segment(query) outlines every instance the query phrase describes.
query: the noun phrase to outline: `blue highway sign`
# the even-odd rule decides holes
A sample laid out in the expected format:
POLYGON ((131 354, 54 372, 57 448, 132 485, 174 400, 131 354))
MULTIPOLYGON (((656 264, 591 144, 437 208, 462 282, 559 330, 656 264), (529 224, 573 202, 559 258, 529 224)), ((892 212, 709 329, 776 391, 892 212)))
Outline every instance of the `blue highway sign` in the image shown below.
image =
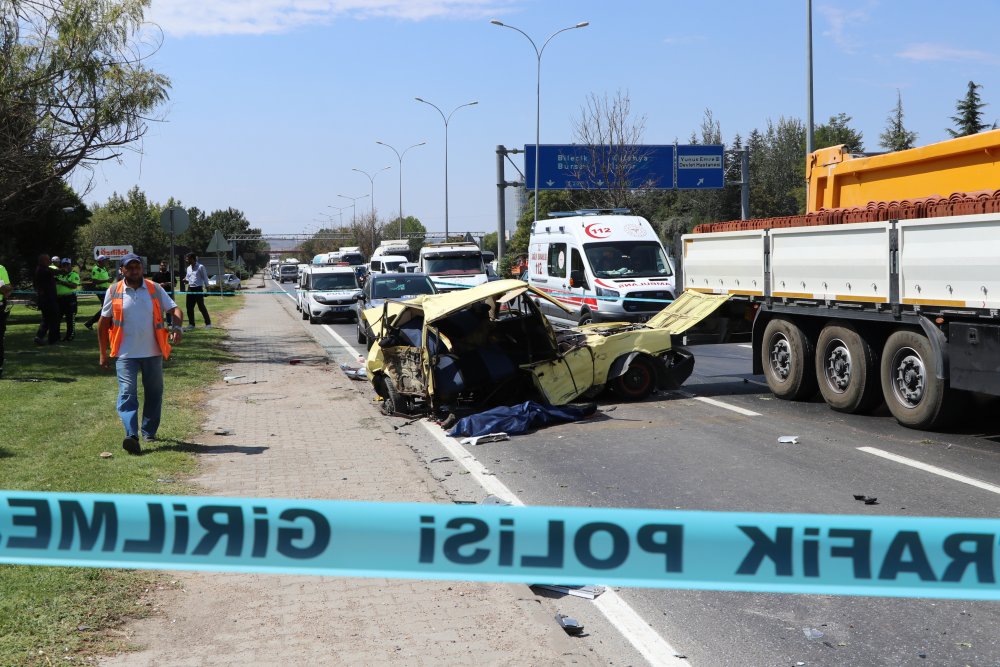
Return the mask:
POLYGON ((724 160, 723 155, 724 147, 720 145, 678 145, 677 150, 677 189, 693 189, 724 188, 724 160))
MULTIPOLYGON (((606 146, 558 145, 539 145, 539 190, 583 189, 601 189, 617 182, 616 174, 622 172, 623 166, 627 174, 629 189, 674 189, 674 145, 651 145, 617 146, 612 149, 606 146)), ((535 163, 535 144, 527 144, 525 148, 525 182, 528 189, 534 189, 535 163)))

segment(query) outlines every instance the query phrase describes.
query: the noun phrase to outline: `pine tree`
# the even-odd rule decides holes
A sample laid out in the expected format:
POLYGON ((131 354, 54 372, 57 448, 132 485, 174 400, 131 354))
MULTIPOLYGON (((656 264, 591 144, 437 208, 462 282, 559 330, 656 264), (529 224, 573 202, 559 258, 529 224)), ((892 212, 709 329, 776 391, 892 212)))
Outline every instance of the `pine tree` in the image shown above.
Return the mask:
POLYGON ((900 93, 897 88, 897 104, 888 117, 886 129, 880 136, 880 146, 890 151, 900 151, 913 148, 917 133, 906 130, 903 124, 903 110, 900 93))
POLYGON ((996 128, 996 122, 991 126, 983 122, 983 114, 982 109, 988 104, 981 101, 978 91, 982 86, 969 80, 966 96, 962 99, 958 100, 956 106, 957 115, 951 117, 957 129, 946 128, 951 137, 967 136, 978 133, 984 130, 996 128))

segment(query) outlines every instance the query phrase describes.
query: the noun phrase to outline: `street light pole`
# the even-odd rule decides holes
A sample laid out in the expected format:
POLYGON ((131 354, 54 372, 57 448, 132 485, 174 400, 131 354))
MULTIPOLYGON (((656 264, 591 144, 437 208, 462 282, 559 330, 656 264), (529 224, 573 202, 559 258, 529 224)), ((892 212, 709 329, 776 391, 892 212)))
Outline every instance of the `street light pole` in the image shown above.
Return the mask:
POLYGON ((539 166, 540 122, 540 87, 541 57, 547 44, 557 35, 563 32, 588 26, 589 22, 581 22, 569 27, 561 29, 550 35, 539 49, 533 39, 520 29, 494 19, 489 22, 494 25, 511 29, 517 31, 528 39, 535 51, 537 60, 536 93, 536 131, 535 154, 534 189, 534 218, 537 222, 539 215, 539 176, 538 172, 539 166))
POLYGON ((328 205, 328 208, 333 208, 331 209, 337 210, 339 218, 339 224, 341 228, 343 225, 342 215, 342 211, 347 207, 346 205, 342 207, 336 207, 332 205, 328 205))
POLYGON ((340 194, 336 196, 351 200, 352 202, 351 206, 352 210, 352 224, 356 223, 356 210, 355 206, 356 204, 356 200, 365 198, 370 196, 368 195, 364 195, 356 197, 352 197, 340 194))
POLYGON ((398 207, 399 217, 398 225, 399 227, 399 238, 402 238, 402 224, 403 220, 402 207, 402 159, 406 152, 412 148, 422 146, 426 144, 426 142, 422 142, 412 145, 405 149, 400 153, 397 149, 390 145, 381 141, 376 141, 376 144, 382 145, 391 149, 397 156, 399 163, 399 209, 398 207))
POLYGON ((364 174, 369 179, 371 188, 370 191, 370 198, 371 196, 370 207, 371 213, 374 214, 374 178, 381 172, 391 169, 391 166, 387 166, 371 174, 363 170, 352 168, 352 171, 364 174))
POLYGON ((478 104, 478 101, 473 101, 460 105, 454 109, 446 116, 438 106, 419 97, 415 97, 416 101, 430 105, 438 111, 444 121, 445 131, 445 243, 448 239, 449 224, 448 207, 448 127, 451 117, 457 110, 461 108, 478 104))

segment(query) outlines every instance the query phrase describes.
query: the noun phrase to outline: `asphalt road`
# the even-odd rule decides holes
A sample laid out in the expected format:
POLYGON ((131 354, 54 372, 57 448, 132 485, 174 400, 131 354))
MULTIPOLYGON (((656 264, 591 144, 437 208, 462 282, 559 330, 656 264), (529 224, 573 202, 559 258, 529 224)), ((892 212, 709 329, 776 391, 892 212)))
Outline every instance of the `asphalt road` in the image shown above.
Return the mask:
MULTIPOLYGON (((834 413, 821 400, 793 404, 773 398, 760 377, 751 375, 749 345, 695 346, 696 368, 681 392, 662 393, 640 403, 618 403, 611 394, 599 398, 601 415, 586 422, 553 427, 507 441, 478 446, 471 452, 527 504, 835 514, 996 517, 1000 498, 991 491, 873 455, 859 447, 874 448, 1000 486, 1000 424, 997 400, 969 404, 966 419, 950 434, 902 429, 884 410, 868 417, 834 413), (853 499, 854 493, 878 497, 878 505, 864 505, 853 499), (782 435, 798 435, 798 444, 779 444, 782 435)), ((695 665, 1000 665, 1000 607, 992 603, 919 599, 624 589, 619 593, 662 636, 695 665), (823 634, 811 639, 805 633, 813 629, 823 634)), ((354 323, 329 326, 345 340, 354 343, 354 323)))

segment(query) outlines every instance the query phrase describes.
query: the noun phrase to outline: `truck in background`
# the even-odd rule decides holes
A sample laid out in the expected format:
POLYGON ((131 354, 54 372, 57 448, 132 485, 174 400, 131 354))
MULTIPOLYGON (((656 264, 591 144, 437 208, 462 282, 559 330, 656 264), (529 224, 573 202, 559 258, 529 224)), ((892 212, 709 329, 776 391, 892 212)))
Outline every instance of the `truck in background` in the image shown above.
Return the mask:
POLYGON ((815 209, 806 215, 703 225, 683 237, 683 288, 705 293, 730 295, 724 318, 713 323, 719 339, 747 324, 753 337, 753 373, 762 373, 777 398, 808 401, 818 391, 832 409, 848 413, 867 413, 883 403, 902 426, 923 429, 942 429, 957 415, 965 391, 1000 396, 1000 190, 935 196, 926 194, 934 182, 950 183, 925 171, 943 168, 950 174, 958 163, 973 184, 1000 183, 1000 166, 983 146, 1000 147, 1000 132, 989 132, 876 158, 858 164, 840 148, 819 150, 807 159, 814 187, 827 189, 825 193, 810 192, 810 202, 845 201, 847 192, 878 180, 882 196, 895 191, 894 199, 869 202, 862 208, 815 209), (824 156, 837 155, 837 160, 824 164, 824 156), (840 179, 842 169, 852 177, 840 179))
POLYGON ((480 248, 475 243, 459 242, 457 243, 441 243, 427 244, 422 247, 419 254, 419 271, 427 274, 440 292, 447 292, 476 286, 489 281, 480 248))

